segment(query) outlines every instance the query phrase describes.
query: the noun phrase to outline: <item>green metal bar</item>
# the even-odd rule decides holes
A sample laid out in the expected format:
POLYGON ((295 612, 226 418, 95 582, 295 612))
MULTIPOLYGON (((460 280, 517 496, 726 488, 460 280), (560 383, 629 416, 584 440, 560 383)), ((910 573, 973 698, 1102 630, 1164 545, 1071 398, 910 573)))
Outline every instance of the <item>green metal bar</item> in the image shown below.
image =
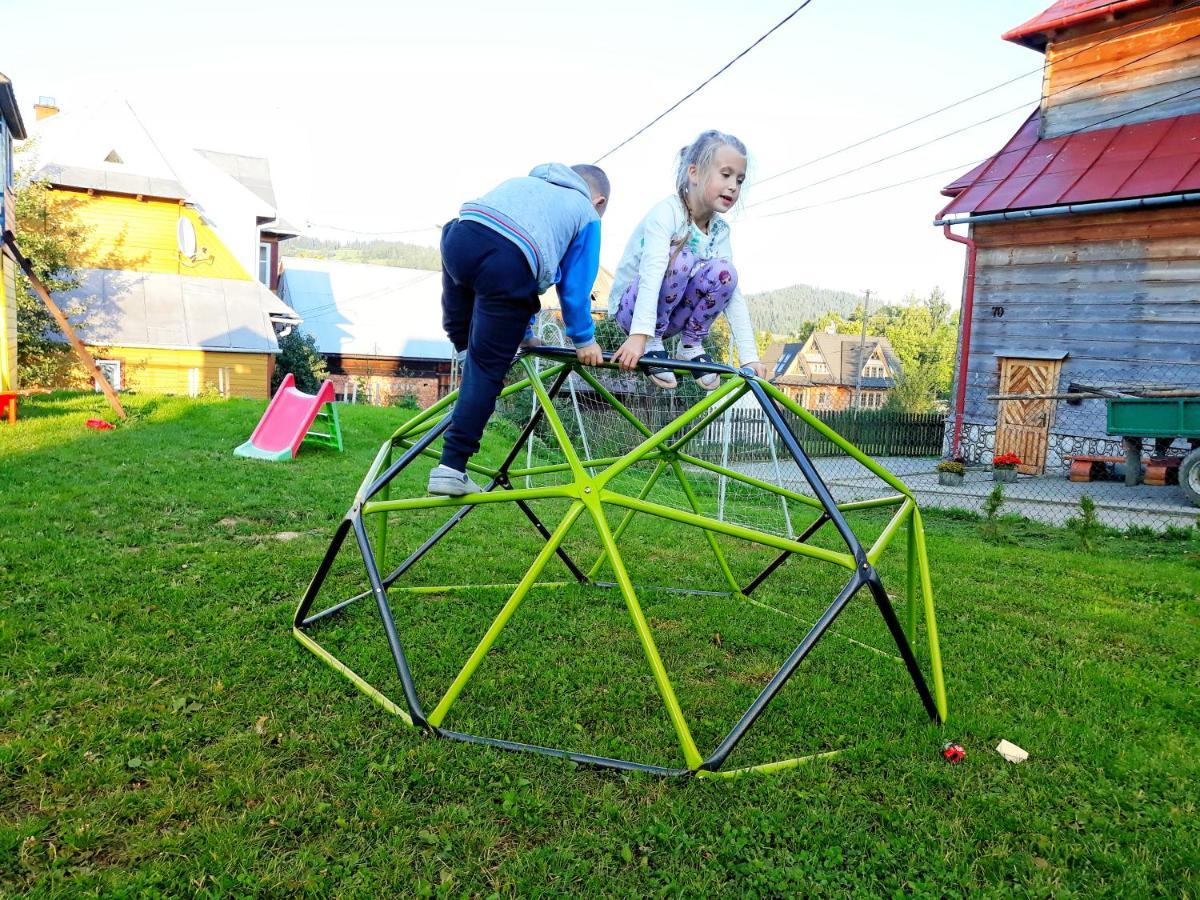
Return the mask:
MULTIPOLYGON (((724 553, 715 535, 707 529, 703 532, 712 550, 720 568, 735 595, 740 594, 740 586, 733 574, 724 553)), ((680 464, 677 460, 672 460, 671 465, 675 474, 694 513, 703 514, 697 497, 680 464)))
POLYGON ((867 560, 871 565, 875 565, 882 554, 890 544, 901 527, 910 516, 915 504, 909 499, 895 514, 872 546, 867 552, 867 560))
POLYGON ((931 661, 931 668, 935 691, 935 698, 939 714, 944 725, 948 718, 947 701, 936 621, 931 577, 922 519, 919 508, 914 507, 912 520, 916 535, 917 553, 931 661))
POLYGON ((696 769, 704 762, 691 735, 632 584, 604 515, 602 505, 593 496, 588 507, 609 557, 618 584, 634 624, 646 658, 652 670, 656 684, 674 728, 688 768, 696 769))
POLYGON ((919 576, 919 568, 917 548, 915 517, 910 517, 907 530, 907 555, 906 578, 907 635, 911 651, 915 653, 916 645, 916 633, 918 621, 917 606, 917 580, 919 576))
POLYGON ((695 773, 696 778, 713 779, 723 778, 723 779, 743 777, 752 774, 769 774, 796 767, 815 761, 836 757, 846 751, 839 750, 825 752, 769 763, 727 770, 714 771, 708 770, 700 770, 695 773))
MULTIPOLYGON (((376 545, 375 555, 377 567, 383 571, 387 571, 386 554, 388 531, 388 513, 379 514, 375 531, 376 545)), ((391 483, 390 481, 381 488, 380 497, 383 501, 389 500, 391 496, 391 483)), ((390 466, 392 462, 391 446, 386 456, 385 465, 390 466)))
POLYGON ((573 498, 572 486, 565 485, 522 489, 502 490, 464 495, 460 497, 437 496, 379 501, 371 501, 363 505, 362 510, 364 515, 386 512, 422 509, 453 508, 465 505, 526 500, 561 498, 573 498))
POLYGON ((741 384, 739 380, 730 380, 666 425, 646 438, 643 442, 626 454, 621 461, 605 470, 595 477, 597 486, 602 488, 627 468, 641 461, 648 452, 657 448, 669 437, 681 428, 703 415, 705 411, 721 401, 726 395, 740 388, 741 384))
POLYGON ((410 727, 414 724, 409 713, 397 705, 359 675, 339 660, 307 634, 297 627, 293 627, 292 634, 299 642, 332 668, 347 678, 363 693, 388 712, 399 717, 410 727))
POLYGON ((723 522, 662 505, 638 499, 610 491, 601 491, 601 498, 604 502, 685 524, 710 530, 744 540, 788 551, 811 558, 832 563, 851 570, 856 570, 856 565, 851 555, 805 544, 729 522, 723 522))
MULTIPOLYGON (((665 469, 666 463, 660 458, 655 469, 646 484, 639 493, 638 499, 645 499, 665 469)), ((633 510, 627 510, 618 525, 614 533, 614 542, 618 542, 636 514, 633 510)), ((589 580, 593 579, 607 558, 607 551, 602 548, 600 555, 587 574, 589 580)))
MULTIPOLYGON (((560 463, 521 469, 510 469, 507 473, 511 479, 526 476, 532 476, 570 471, 570 465, 566 463, 560 463)), ((605 467, 618 461, 623 457, 607 457, 580 461, 582 466, 587 469, 605 467)), ((656 452, 646 456, 643 461, 653 461, 658 459, 661 454, 656 452)))
POLYGON ((670 445, 669 450, 678 452, 697 435, 709 427, 715 424, 720 417, 740 399, 744 396, 749 388, 743 383, 739 390, 729 397, 727 401, 708 415, 670 445))
POLYGON ((573 503, 512 594, 432 713, 427 717, 430 724, 435 727, 439 726, 507 623, 519 606, 583 510, 584 504, 578 501, 573 503))
POLYGON ((379 473, 384 467, 384 458, 390 458, 391 442, 387 441, 380 448, 359 487, 355 495, 355 500, 360 500, 365 497, 368 489, 373 484, 379 473))
POLYGON ((651 430, 639 419, 597 379, 585 368, 581 367, 577 373, 621 415, 646 436, 651 435, 651 430))
POLYGON ((842 512, 901 505, 906 502, 911 502, 909 497, 902 495, 894 495, 885 497, 841 503, 836 506, 842 512))
POLYGON ((768 395, 839 447, 894 489, 913 500, 911 492, 907 486, 857 447, 828 426, 823 423, 773 385, 764 380, 761 385, 768 395))
POLYGON ((795 501, 815 509, 823 509, 822 504, 816 499, 781 486, 770 483, 685 453, 679 453, 679 459, 691 465, 708 470, 714 473, 795 501))
POLYGON ((549 395, 541 381, 534 378, 536 373, 532 361, 527 357, 521 357, 521 363, 530 375, 532 387, 543 410, 545 418, 555 436, 577 482, 585 481, 590 477, 582 465, 549 395))

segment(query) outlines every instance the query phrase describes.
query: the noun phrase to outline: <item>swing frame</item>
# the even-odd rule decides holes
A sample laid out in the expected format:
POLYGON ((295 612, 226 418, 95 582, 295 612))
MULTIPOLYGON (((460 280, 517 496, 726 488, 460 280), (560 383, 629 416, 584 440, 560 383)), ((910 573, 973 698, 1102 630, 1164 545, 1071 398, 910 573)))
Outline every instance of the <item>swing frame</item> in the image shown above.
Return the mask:
MULTIPOLYGON (((504 389, 501 397, 532 390, 535 409, 498 467, 469 463, 467 469, 488 481, 482 492, 458 497, 392 498, 390 487, 397 475, 418 459, 438 457, 430 447, 448 427, 455 392, 402 424, 378 451, 294 614, 294 638, 403 723, 441 738, 568 759, 579 764, 672 777, 724 777, 779 771, 843 752, 838 750, 736 768, 723 768, 728 757, 853 598, 865 588, 881 614, 924 709, 933 723, 944 724, 948 713, 929 564, 921 514, 912 492, 897 478, 771 384, 750 372, 718 364, 671 360, 670 367, 689 375, 711 372, 720 375, 721 385, 657 431, 651 431, 566 348, 541 346, 517 358, 525 377, 504 389), (444 727, 447 714, 531 589, 565 587, 572 582, 539 582, 542 571, 554 556, 561 560, 577 583, 620 591, 685 761, 683 766, 669 767, 460 732, 444 727), (794 555, 846 569, 847 582, 726 735, 706 756, 694 741, 622 557, 618 541, 638 513, 702 529, 728 587, 728 592, 684 591, 703 595, 723 595, 764 606, 750 595, 794 555), (512 592, 443 696, 428 711, 419 696, 391 608, 390 596, 403 592, 444 593, 485 586, 512 592), (477 506, 497 502, 514 503, 545 542, 518 584, 397 587, 397 582, 477 506), (811 487, 815 498, 686 453, 687 444, 747 394, 754 398, 811 487), (802 533, 790 538, 703 514, 684 467, 698 468, 814 509, 819 515, 802 533), (375 600, 402 691, 402 702, 394 701, 327 650, 308 631, 368 596, 375 600), (633 450, 619 457, 580 458, 555 408, 554 399, 574 372, 645 438, 633 450), (896 495, 838 504, 780 411, 781 406, 828 439, 896 491, 896 495), (448 520, 389 572, 386 555, 389 516, 430 509, 455 510, 448 520), (344 542, 353 533, 370 586, 359 593, 314 613, 312 607, 344 542), (907 533, 906 623, 902 625, 874 566, 905 525, 907 533), (744 586, 735 578, 715 536, 726 535, 780 551, 778 556, 744 586), (585 573, 560 545, 581 518, 591 519, 602 543, 601 555, 585 573), (522 448, 542 420, 549 426, 566 463, 513 468, 522 448), (864 547, 845 520, 846 511, 894 507, 895 513, 872 546, 864 547), (668 470, 680 484, 691 512, 647 501, 651 488, 668 470), (655 462, 654 470, 637 496, 614 490, 611 481, 639 462, 655 462), (561 520, 552 527, 542 522, 528 503, 545 498, 571 501, 561 520), (926 625, 932 693, 915 656, 920 612, 926 625), (846 545, 845 553, 807 543, 827 524, 833 527, 846 545), (517 488, 515 479, 565 472, 573 479, 565 484, 517 488), (615 529, 604 514, 605 505, 625 510, 615 529), (614 583, 593 580, 606 561, 615 575, 614 583), (554 364, 539 372, 532 363, 535 356, 554 364)), ((603 365, 615 369, 607 353, 603 365)))

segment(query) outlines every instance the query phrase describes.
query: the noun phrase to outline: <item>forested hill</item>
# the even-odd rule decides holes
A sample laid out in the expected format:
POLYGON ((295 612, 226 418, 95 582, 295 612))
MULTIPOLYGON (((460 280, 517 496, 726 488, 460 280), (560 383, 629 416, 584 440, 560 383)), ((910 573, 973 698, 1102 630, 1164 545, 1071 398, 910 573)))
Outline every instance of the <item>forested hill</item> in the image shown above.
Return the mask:
POLYGON ((281 243, 282 255, 314 258, 333 259, 349 262, 366 263, 436 271, 440 269, 440 256, 435 248, 405 242, 379 240, 344 242, 306 237, 298 237, 281 243))
POLYGON ((817 319, 827 312, 834 312, 846 318, 863 302, 862 297, 854 293, 796 283, 788 287, 746 296, 751 317, 756 330, 783 336, 798 333, 806 322, 817 319))

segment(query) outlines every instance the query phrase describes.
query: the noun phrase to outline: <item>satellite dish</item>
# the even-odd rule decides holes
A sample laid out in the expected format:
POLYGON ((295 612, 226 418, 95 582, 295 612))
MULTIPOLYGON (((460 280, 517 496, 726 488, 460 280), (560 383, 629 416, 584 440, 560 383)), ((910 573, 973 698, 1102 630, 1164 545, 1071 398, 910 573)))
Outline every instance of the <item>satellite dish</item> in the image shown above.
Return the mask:
POLYGON ((190 259, 195 259, 197 248, 197 236, 192 222, 188 218, 180 216, 177 223, 177 244, 179 252, 184 256, 190 259))

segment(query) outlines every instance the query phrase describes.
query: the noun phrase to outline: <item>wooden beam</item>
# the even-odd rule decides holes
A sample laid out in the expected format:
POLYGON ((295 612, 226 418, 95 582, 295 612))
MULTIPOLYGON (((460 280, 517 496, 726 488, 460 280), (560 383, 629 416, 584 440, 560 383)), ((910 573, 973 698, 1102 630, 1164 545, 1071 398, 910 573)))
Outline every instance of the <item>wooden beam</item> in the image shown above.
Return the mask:
POLYGON ((35 291, 46 306, 75 351, 83 365, 100 386, 109 403, 120 418, 125 419, 127 415, 116 393, 104 375, 99 369, 90 353, 78 337, 44 285, 34 271, 31 262, 21 253, 12 231, 4 230, 3 242, 26 275, 35 291))

